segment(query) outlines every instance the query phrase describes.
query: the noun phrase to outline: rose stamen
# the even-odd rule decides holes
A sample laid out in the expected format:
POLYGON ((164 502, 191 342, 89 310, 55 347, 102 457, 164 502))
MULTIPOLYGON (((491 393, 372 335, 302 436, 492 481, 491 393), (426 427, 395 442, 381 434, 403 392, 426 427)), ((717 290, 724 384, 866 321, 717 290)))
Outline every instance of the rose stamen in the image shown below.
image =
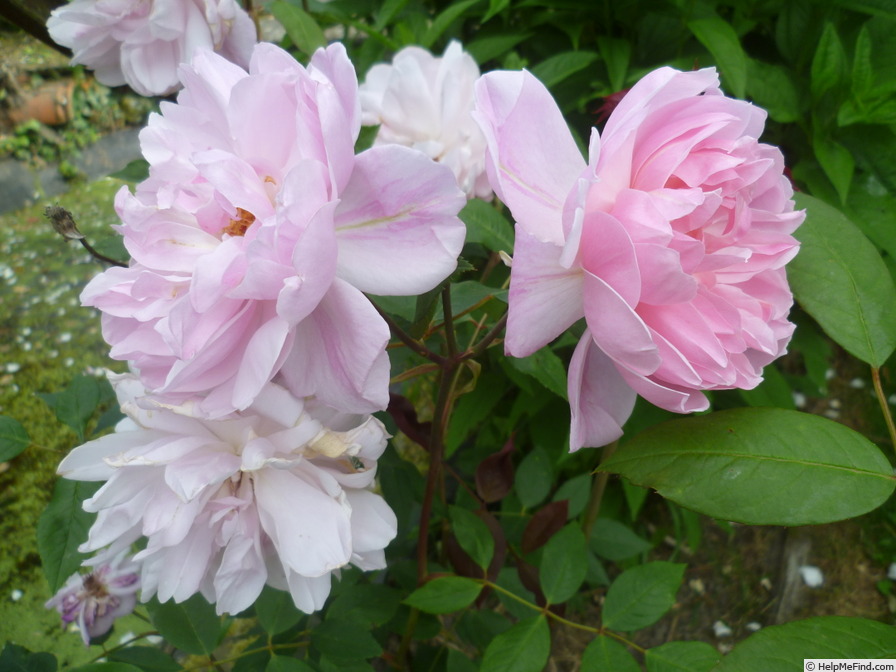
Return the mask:
POLYGON ((231 236, 244 236, 248 229, 256 219, 252 213, 244 209, 237 207, 237 218, 231 219, 228 225, 224 228, 222 233, 228 234, 231 236))

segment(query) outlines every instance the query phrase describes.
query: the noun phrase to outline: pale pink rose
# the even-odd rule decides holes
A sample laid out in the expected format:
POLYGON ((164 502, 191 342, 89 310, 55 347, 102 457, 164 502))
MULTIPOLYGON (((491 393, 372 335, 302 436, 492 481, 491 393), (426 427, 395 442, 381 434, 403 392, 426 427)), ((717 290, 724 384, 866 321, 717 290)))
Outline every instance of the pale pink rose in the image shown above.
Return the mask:
POLYGON ((572 416, 570 448, 603 445, 619 437, 638 394, 662 408, 683 413, 707 409, 705 390, 755 387, 762 379, 762 368, 783 353, 795 327, 787 319, 792 300, 783 266, 797 253, 798 243, 791 235, 805 216, 795 210, 780 150, 758 142, 766 115, 761 108, 722 96, 714 68, 686 73, 663 67, 644 77, 622 100, 609 119, 602 135, 592 131, 588 165, 584 162, 556 104, 542 84, 527 72, 489 73, 477 85, 477 117, 488 139, 490 180, 497 194, 512 211, 516 226, 505 348, 508 354, 525 357, 546 344, 584 316, 588 327, 571 360, 568 385, 572 416))
POLYGON ((136 604, 136 592, 140 589, 139 566, 120 552, 117 556, 107 560, 97 558, 96 566, 87 574, 74 573, 53 597, 45 603, 45 607, 57 609, 62 618, 64 627, 76 622, 84 645, 89 646, 91 639, 106 634, 112 627, 116 619, 132 612, 136 604))
POLYGON ((75 0, 54 10, 47 22, 48 31, 53 40, 73 51, 72 64, 82 64, 93 70, 99 81, 111 87, 126 84, 143 96, 167 95, 180 87, 178 68, 180 64, 189 62, 198 48, 214 50, 241 66, 246 65, 257 38, 254 22, 235 0, 75 0))
POLYGON ((129 268, 112 268, 96 277, 83 292, 82 301, 103 311, 103 331, 113 358, 132 361, 149 391, 177 404, 196 394, 203 396, 202 409, 212 417, 248 407, 263 386, 275 377, 299 397, 315 395, 325 403, 348 412, 372 412, 388 405, 388 327, 363 292, 381 295, 415 295, 433 288, 454 270, 466 231, 456 215, 465 201, 449 170, 418 152, 399 146, 374 147, 355 157, 354 144, 360 128, 356 74, 341 44, 317 51, 307 70, 286 52, 270 44, 257 45, 247 72, 208 51, 198 53, 191 67, 182 69, 185 86, 176 104, 165 103, 141 134, 142 151, 150 164, 150 176, 132 194, 124 187, 115 198, 124 242, 133 259, 129 268))
POLYGON ((251 408, 226 418, 211 421, 196 417, 194 405, 166 406, 153 397, 143 397, 144 390, 134 375, 111 376, 126 417, 113 433, 75 448, 60 464, 59 473, 69 479, 106 482, 83 506, 98 515, 81 550, 116 554, 144 536, 146 547, 134 556, 141 565, 142 600, 157 594, 159 600, 180 602, 199 592, 222 613, 238 613, 253 604, 265 584, 289 591, 297 607, 309 613, 322 607, 330 590, 331 575, 350 564, 367 571, 385 567, 384 547, 396 536, 396 517, 384 500, 372 491, 377 462, 388 437, 382 424, 372 417, 338 413, 309 399, 298 400, 277 384, 267 384, 251 408))
POLYGON ((469 198, 490 198, 492 193, 485 170, 485 139, 471 115, 473 107, 473 87, 480 74, 478 66, 471 56, 462 50, 460 43, 452 40, 441 58, 422 48, 413 46, 404 48, 395 55, 391 64, 378 64, 370 68, 360 89, 363 125, 380 125, 374 144, 399 144, 422 151, 431 158, 451 168, 460 187, 469 198))

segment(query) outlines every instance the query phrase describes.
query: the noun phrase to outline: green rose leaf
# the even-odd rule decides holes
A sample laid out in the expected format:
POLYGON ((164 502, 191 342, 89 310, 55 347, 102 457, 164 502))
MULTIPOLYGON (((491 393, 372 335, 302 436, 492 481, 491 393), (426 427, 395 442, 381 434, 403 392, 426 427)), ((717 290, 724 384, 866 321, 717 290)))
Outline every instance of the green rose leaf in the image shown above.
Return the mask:
POLYGON ((34 653, 21 646, 7 642, 0 653, 0 669, 4 672, 56 672, 58 668, 58 663, 54 655, 46 652, 38 652, 34 653))
POLYGON ((599 518, 594 525, 590 539, 590 547, 598 556, 614 562, 624 560, 649 550, 652 546, 648 541, 639 536, 629 527, 615 520, 603 518, 599 518))
POLYGON ((550 457, 544 449, 536 448, 524 458, 517 469, 515 479, 515 489, 523 506, 530 509, 544 501, 550 491, 553 481, 553 468, 550 457))
POLYGON ((267 633, 274 635, 284 631, 296 625, 304 614, 297 609, 290 594, 283 590, 278 590, 266 585, 255 602, 255 609, 260 623, 267 633))
POLYGON ((880 506, 891 495, 896 485, 890 463, 877 447, 857 432, 823 417, 781 409, 740 408, 665 422, 646 430, 618 450, 599 469, 623 475, 637 484, 656 489, 661 495, 695 511, 718 518, 750 524, 799 525, 831 522, 859 515, 880 506))
POLYGON ((408 605, 426 613, 437 614, 453 612, 464 608, 473 602, 478 596, 482 589, 482 584, 472 579, 455 576, 446 576, 433 579, 410 594, 403 602, 408 605))
POLYGON ((26 430, 18 421, 11 417, 7 416, 0 416, 0 462, 5 462, 10 460, 22 453, 30 444, 30 438, 26 430))
POLYGON ((313 668, 303 661, 298 659, 281 655, 272 655, 265 668, 265 672, 313 672, 313 668))
POLYGON ((509 358, 505 360, 507 365, 520 372, 532 377, 553 393, 563 399, 567 399, 567 380, 566 369, 561 359, 548 347, 543 347, 531 355, 521 358, 509 358))
POLYGON ((614 630, 633 631, 651 625, 660 619, 675 603, 675 596, 681 583, 686 565, 661 561, 646 563, 627 570, 617 577, 608 590, 604 605, 603 616, 603 626, 614 630))
POLYGON ((896 627, 879 622, 855 617, 825 616, 764 628, 739 644, 714 667, 712 672, 790 672, 794 669, 802 669, 803 660, 809 658, 841 658, 846 659, 891 658, 896 657, 896 627))
POLYGON ((94 413, 101 400, 101 392, 99 383, 94 377, 80 375, 75 377, 64 391, 57 393, 41 393, 37 395, 53 410, 58 420, 73 429, 80 440, 84 440, 87 423, 94 413))
POLYGON ((648 650, 645 655, 645 660, 648 672, 709 672, 718 662, 720 658, 719 652, 712 646, 704 642, 692 641, 673 641, 648 650))
POLYGON ((621 643, 606 636, 600 635, 590 642, 584 652, 581 664, 581 672, 640 672, 641 668, 632 656, 621 643))
POLYGON ((283 26, 289 37, 298 49, 308 55, 313 54, 316 49, 326 45, 327 41, 322 30, 312 16, 299 7, 282 0, 279 0, 270 4, 269 8, 274 16, 283 26))
POLYGON ((550 629, 543 614, 533 618, 521 621, 504 632, 496 636, 486 649, 480 670, 480 672, 540 672, 547 663, 550 650, 550 629))
POLYGON ((532 74, 542 82, 546 87, 550 88, 562 82, 577 72, 589 66, 599 59, 599 54, 589 51, 569 51, 556 54, 531 68, 532 74))
POLYGON ((549 603, 554 604, 563 603, 574 595, 585 580, 588 567, 587 554, 587 544, 581 528, 577 523, 571 523, 552 536, 545 546, 543 553, 539 577, 542 590, 549 603))
POLYGON ((876 249, 853 223, 837 209, 811 196, 796 194, 797 206, 807 208, 807 219, 794 235, 802 242, 800 252, 788 267, 788 278, 797 301, 821 326, 828 335, 852 354, 874 367, 881 367, 896 347, 896 312, 892 308, 896 303, 896 289, 891 276, 876 249))
POLYGON ((161 650, 151 646, 127 646, 127 647, 111 651, 108 656, 113 661, 130 664, 146 672, 180 672, 182 668, 172 657, 161 650))
POLYGON ((215 613, 215 607, 207 602, 202 596, 198 594, 179 604, 172 601, 161 603, 155 600, 147 603, 146 607, 152 622, 162 637, 175 647, 187 653, 198 655, 210 655, 217 646, 222 634, 221 618, 215 613))
POLYGON ((311 635, 312 645, 326 657, 337 663, 365 660, 380 655, 382 651, 382 647, 367 629, 358 627, 358 622, 353 619, 340 619, 338 620, 326 620, 314 628, 311 635))
POLYGON ((504 251, 510 254, 513 249, 514 233, 513 228, 506 218, 492 205, 480 199, 471 199, 458 215, 467 227, 466 243, 480 243, 490 250, 496 252, 504 251))
POLYGON ((71 481, 66 479, 58 479, 51 500, 39 519, 37 529, 37 541, 43 570, 51 590, 54 594, 69 577, 78 571, 86 557, 77 550, 79 545, 87 540, 89 529, 95 518, 95 514, 85 512, 82 507, 83 501, 93 496, 100 484, 95 483, 71 481))
POLYGON ((454 533, 461 547, 473 560, 480 568, 487 569, 494 554, 494 537, 485 522, 475 514, 461 507, 450 506, 450 516, 454 533))
POLYGON ((688 27, 694 35, 707 49, 711 53, 723 75, 723 85, 734 96, 738 98, 744 98, 746 94, 747 72, 747 59, 739 38, 733 27, 719 16, 712 16, 688 21, 688 27))

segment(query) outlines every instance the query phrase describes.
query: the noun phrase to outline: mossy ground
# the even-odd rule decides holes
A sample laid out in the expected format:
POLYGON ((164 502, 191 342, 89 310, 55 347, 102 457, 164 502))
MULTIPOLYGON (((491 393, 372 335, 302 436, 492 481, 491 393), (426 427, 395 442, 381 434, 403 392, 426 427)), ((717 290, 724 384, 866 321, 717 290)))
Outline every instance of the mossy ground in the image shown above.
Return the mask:
MULTIPOLYGON (((94 310, 81 307, 78 297, 86 282, 103 269, 77 242, 66 243, 53 231, 42 211, 51 202, 42 202, 30 208, 0 216, 0 368, 0 414, 13 417, 26 427, 33 444, 19 456, 0 467, 0 538, 5 539, 0 552, 0 643, 9 640, 32 650, 49 650, 68 660, 91 659, 77 636, 61 633, 58 615, 42 608, 50 592, 41 570, 35 532, 37 521, 53 490, 56 464, 77 442, 76 434, 61 424, 36 393, 60 392, 76 374, 111 365, 121 371, 123 364, 109 361, 108 348, 101 337, 99 316, 94 310), (21 591, 21 599, 13 600, 14 591, 21 591)), ((111 225, 118 222, 111 203, 122 182, 108 178, 79 188, 53 201, 73 212, 80 228, 95 245, 116 256, 125 256, 111 225)))

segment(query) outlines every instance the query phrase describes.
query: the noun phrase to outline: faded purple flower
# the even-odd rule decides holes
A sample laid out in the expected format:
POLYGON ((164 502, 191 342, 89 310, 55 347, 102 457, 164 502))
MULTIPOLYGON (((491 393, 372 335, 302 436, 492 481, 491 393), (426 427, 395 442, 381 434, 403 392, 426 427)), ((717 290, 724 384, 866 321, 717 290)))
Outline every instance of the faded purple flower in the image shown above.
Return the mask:
POLYGON ((62 588, 45 604, 45 608, 55 608, 61 615, 64 627, 76 621, 85 646, 89 646, 91 639, 107 633, 117 618, 132 612, 136 603, 136 591, 140 588, 139 567, 122 553, 107 562, 101 563, 87 574, 74 573, 62 588))

